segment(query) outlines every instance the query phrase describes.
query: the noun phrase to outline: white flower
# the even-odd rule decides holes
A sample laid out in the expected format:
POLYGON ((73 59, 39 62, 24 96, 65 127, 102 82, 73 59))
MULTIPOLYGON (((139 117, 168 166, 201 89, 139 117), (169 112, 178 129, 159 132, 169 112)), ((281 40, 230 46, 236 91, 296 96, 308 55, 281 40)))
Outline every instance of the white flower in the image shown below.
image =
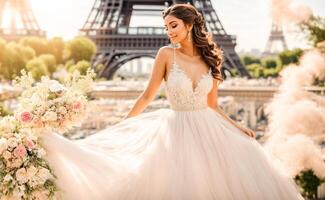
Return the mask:
POLYGON ((52 111, 47 111, 44 115, 44 119, 47 121, 56 121, 57 119, 57 113, 56 113, 52 111))
POLYGON ((8 151, 4 151, 2 156, 5 160, 9 160, 12 156, 12 154, 8 151))
POLYGON ((23 197, 25 193, 25 189, 26 189, 24 185, 22 185, 15 187, 15 189, 13 191, 13 197, 20 199, 22 198, 20 197, 23 197))
POLYGON ((48 200, 49 192, 46 190, 40 190, 42 191, 38 190, 34 190, 36 191, 33 191, 31 195, 32 195, 33 199, 42 200, 48 200))
POLYGON ((8 182, 14 179, 13 178, 10 174, 7 174, 3 179, 4 182, 8 182))
POLYGON ((41 179, 43 183, 41 184, 44 184, 47 180, 52 178, 52 175, 49 170, 45 168, 42 168, 37 172, 37 176, 41 179))
POLYGON ((23 164, 23 160, 20 158, 16 158, 18 159, 14 159, 11 164, 11 168, 12 167, 16 168, 21 166, 23 164))
POLYGON ((12 148, 15 148, 18 144, 18 142, 16 138, 12 137, 8 139, 8 146, 12 148))
POLYGON ((60 92, 66 90, 66 88, 61 84, 57 81, 55 80, 51 80, 50 83, 49 90, 52 92, 60 92))
POLYGON ((1 138, 0 141, 0 154, 1 156, 3 152, 8 148, 7 139, 3 138, 1 138))
POLYGON ((42 100, 38 94, 36 93, 35 93, 31 96, 30 101, 30 102, 34 104, 35 105, 41 105, 42 104, 42 100))
POLYGON ((40 158, 44 157, 46 155, 46 151, 42 148, 41 148, 37 150, 37 157, 40 158))
POLYGON ((58 111, 59 113, 64 115, 65 114, 67 113, 67 109, 66 108, 62 106, 63 107, 59 107, 58 111))
POLYGON ((36 175, 37 171, 37 169, 33 166, 32 166, 28 168, 27 171, 27 176, 29 179, 36 175))
POLYGON ((17 170, 16 173, 16 179, 20 184, 24 184, 24 183, 28 182, 27 172, 25 168, 21 168, 17 170))

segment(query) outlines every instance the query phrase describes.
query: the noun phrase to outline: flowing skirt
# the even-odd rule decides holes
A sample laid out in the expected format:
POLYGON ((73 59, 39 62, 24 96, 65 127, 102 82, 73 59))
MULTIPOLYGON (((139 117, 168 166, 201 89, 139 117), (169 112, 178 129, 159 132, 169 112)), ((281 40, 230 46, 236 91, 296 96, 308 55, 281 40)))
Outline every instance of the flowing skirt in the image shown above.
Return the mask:
POLYGON ((134 200, 285 200, 303 199, 292 179, 286 175, 282 167, 263 148, 256 140, 247 136, 209 107, 201 110, 189 111, 177 111, 169 109, 160 109, 153 112, 145 113, 123 121, 116 125, 99 132, 82 140, 71 141, 55 133, 44 134, 43 142, 48 152, 47 158, 58 177, 58 184, 63 194, 63 199, 134 200))

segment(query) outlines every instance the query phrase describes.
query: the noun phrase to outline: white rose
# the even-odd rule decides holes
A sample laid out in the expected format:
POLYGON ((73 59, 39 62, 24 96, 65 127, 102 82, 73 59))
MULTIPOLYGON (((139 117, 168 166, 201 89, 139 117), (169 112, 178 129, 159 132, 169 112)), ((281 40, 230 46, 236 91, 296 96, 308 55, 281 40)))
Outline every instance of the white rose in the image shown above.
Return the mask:
POLYGON ((6 160, 9 160, 12 156, 12 154, 8 151, 4 151, 2 156, 4 156, 2 157, 6 160))
POLYGON ((52 92, 60 92, 66 90, 64 86, 57 81, 53 80, 51 80, 51 85, 49 86, 49 90, 52 92))
POLYGON ((8 141, 8 146, 12 148, 15 148, 18 144, 17 139, 12 137, 13 138, 9 138, 8 141))
POLYGON ((31 195, 32 195, 33 199, 42 200, 46 200, 50 199, 48 197, 49 194, 47 190, 41 190, 43 191, 38 190, 34 190, 36 191, 33 191, 31 195))
POLYGON ((46 151, 45 150, 41 148, 42 149, 38 149, 37 152, 37 157, 40 158, 44 157, 46 155, 46 151))
POLYGON ((25 186, 21 185, 22 186, 15 187, 15 189, 13 191, 13 197, 16 199, 21 199, 21 197, 23 197, 25 193, 25 186))
POLYGON ((27 176, 29 179, 34 176, 36 175, 37 171, 37 169, 33 166, 32 166, 28 168, 27 171, 27 176))
POLYGON ((21 166, 23 164, 23 160, 19 158, 18 158, 14 160, 13 160, 11 164, 11 167, 17 168, 21 166))
POLYGON ((30 101, 31 102, 35 105, 41 105, 42 103, 42 101, 40 97, 37 93, 35 93, 31 96, 30 101))
POLYGON ((38 172, 37 175, 42 181, 44 184, 48 179, 52 178, 52 175, 49 170, 45 168, 41 168, 38 172))
POLYGON ((8 148, 7 139, 3 138, 1 138, 0 141, 0 154, 1 156, 3 152, 8 148))
POLYGON ((38 177, 36 176, 32 176, 34 177, 31 177, 28 183, 28 185, 32 188, 33 188, 37 187, 40 183, 38 182, 40 182, 38 177))
POLYGON ((44 119, 47 121, 56 121, 57 119, 57 114, 55 112, 49 111, 44 114, 44 119))
POLYGON ((17 170, 16 173, 16 179, 19 183, 23 184, 27 182, 28 182, 27 172, 25 168, 21 168, 17 170))
POLYGON ((10 174, 7 174, 3 179, 4 182, 8 182, 14 179, 13 178, 10 174))
POLYGON ((59 113, 63 114, 63 115, 67 113, 67 109, 64 107, 60 107, 58 110, 59 113))

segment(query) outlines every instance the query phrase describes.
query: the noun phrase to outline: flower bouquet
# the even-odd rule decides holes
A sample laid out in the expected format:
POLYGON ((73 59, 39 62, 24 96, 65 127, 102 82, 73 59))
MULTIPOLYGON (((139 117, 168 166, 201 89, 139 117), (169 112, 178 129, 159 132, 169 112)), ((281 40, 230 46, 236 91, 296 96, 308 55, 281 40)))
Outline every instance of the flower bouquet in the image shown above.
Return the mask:
POLYGON ((20 106, 17 113, 17 118, 22 121, 25 125, 35 129, 46 130, 50 129, 60 133, 64 133, 69 129, 81 122, 81 119, 85 117, 87 100, 86 93, 91 89, 94 73, 89 70, 86 75, 82 75, 77 71, 67 78, 64 84, 62 84, 55 80, 51 80, 47 77, 42 77, 40 82, 35 83, 31 75, 24 72, 21 73, 24 75, 16 79, 15 86, 22 91, 21 95, 19 98, 20 106))
POLYGON ((51 80, 47 77, 42 77, 41 82, 35 82, 30 73, 28 74, 22 70, 22 76, 17 78, 14 84, 21 91, 21 95, 18 99, 19 103, 18 109, 13 116, 8 116, 0 119, 0 200, 25 200, 60 199, 60 193, 56 184, 56 178, 55 174, 46 160, 46 152, 41 143, 42 133, 51 132, 56 132, 63 133, 73 126, 80 122, 82 117, 84 117, 87 109, 87 100, 86 93, 91 89, 94 75, 93 71, 88 70, 86 75, 81 75, 77 71, 69 76, 63 84, 55 80, 51 80))
POLYGON ((55 184, 55 176, 48 163, 44 158, 46 154, 45 150, 40 145, 39 140, 28 128, 24 128, 19 120, 12 116, 4 117, 0 122, 0 194, 1 200, 6 199, 54 199, 58 190, 55 184))

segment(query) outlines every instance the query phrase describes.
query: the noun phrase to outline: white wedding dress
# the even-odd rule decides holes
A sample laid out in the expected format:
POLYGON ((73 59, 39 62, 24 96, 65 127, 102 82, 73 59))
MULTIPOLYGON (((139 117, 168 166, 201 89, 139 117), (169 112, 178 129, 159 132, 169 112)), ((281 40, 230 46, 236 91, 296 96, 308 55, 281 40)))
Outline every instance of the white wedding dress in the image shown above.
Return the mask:
POLYGON ((192 86, 193 82, 176 62, 174 57, 174 63, 166 85, 166 90, 171 109, 160 109, 153 112, 144 113, 132 118, 127 119, 116 125, 101 131, 83 140, 71 141, 56 133, 49 133, 43 136, 43 143, 48 152, 47 158, 57 175, 57 182, 63 194, 63 199, 76 200, 196 200, 303 200, 294 181, 285 175, 280 165, 276 165, 274 160, 255 139, 249 137, 236 128, 217 113, 207 106, 207 95, 211 89, 213 84, 211 72, 202 76, 194 90, 192 86))

